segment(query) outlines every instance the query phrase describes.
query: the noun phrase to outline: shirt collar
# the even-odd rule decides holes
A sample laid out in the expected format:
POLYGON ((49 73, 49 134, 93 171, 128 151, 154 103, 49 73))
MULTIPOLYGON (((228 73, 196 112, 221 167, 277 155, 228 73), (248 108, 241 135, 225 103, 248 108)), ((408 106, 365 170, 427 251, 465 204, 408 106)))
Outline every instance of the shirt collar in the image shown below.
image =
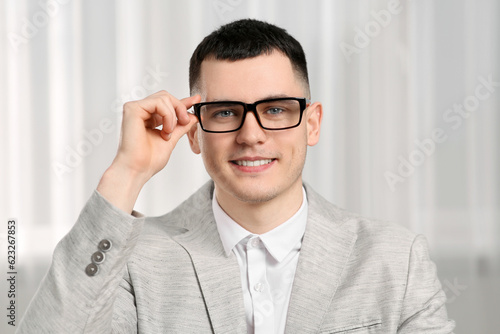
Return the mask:
MULTIPOLYGON (((260 235, 259 236, 268 251, 276 261, 280 262, 295 248, 300 249, 302 238, 305 231, 307 220, 308 205, 306 193, 304 188, 302 188, 303 196, 302 204, 298 211, 289 219, 272 230, 260 235)), ((254 234, 246 230, 225 213, 218 203, 214 192, 212 203, 212 207, 217 227, 226 255, 229 256, 235 246, 242 240, 248 236, 254 234)))
POLYGON ((214 191, 212 202, 212 207, 219 234, 225 251, 227 256, 229 256, 233 249, 240 241, 246 237, 251 233, 242 227, 238 224, 230 217, 226 213, 220 206, 217 201, 216 196, 214 191))

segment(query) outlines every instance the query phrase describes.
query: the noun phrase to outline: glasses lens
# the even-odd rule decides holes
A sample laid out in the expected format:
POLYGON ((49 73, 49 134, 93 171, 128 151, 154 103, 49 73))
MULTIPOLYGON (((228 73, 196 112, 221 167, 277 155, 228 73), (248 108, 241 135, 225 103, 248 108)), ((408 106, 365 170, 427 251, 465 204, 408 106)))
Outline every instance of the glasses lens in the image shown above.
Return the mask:
POLYGON ((229 103, 217 103, 213 104, 201 105, 200 112, 201 123, 206 131, 231 131, 236 129, 240 126, 244 111, 244 107, 241 105, 229 103))
POLYGON ((291 99, 286 99, 282 100, 261 102, 257 106, 257 111, 263 127, 271 129, 281 129, 296 126, 300 120, 301 110, 299 101, 291 99))

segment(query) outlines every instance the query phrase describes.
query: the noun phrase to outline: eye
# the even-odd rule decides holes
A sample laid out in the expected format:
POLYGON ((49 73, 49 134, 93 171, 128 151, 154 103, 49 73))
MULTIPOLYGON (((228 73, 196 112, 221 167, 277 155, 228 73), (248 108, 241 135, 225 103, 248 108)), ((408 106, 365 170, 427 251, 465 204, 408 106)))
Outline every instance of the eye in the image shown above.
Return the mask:
POLYGON ((225 118, 233 116, 235 116, 235 115, 234 111, 227 109, 225 110, 221 110, 217 111, 212 114, 212 117, 217 118, 225 118))
POLYGON ((267 109, 266 113, 268 114, 272 114, 274 115, 282 113, 285 111, 283 108, 279 107, 271 107, 267 109))

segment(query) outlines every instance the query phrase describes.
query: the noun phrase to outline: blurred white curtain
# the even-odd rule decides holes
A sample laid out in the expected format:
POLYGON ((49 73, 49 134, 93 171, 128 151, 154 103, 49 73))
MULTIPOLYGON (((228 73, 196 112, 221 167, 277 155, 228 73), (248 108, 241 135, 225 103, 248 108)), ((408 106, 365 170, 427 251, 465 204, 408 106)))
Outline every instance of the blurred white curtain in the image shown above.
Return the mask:
MULTIPOLYGON (((414 0, 254 1, 240 0, 136 1, 5 0, 0 3, 0 86, 1 120, 0 210, 4 222, 10 217, 18 219, 19 259, 25 288, 23 308, 47 268, 54 245, 70 229, 106 167, 111 163, 118 143, 122 104, 162 89, 182 98, 188 95, 188 64, 191 53, 204 36, 222 24, 243 17, 263 19, 284 27, 303 44, 308 58, 313 99, 323 102, 325 113, 320 145, 310 149, 304 178, 328 199, 342 207, 373 217, 394 221, 427 236, 449 298, 452 315, 467 317, 461 326, 465 332, 487 333, 494 319, 491 307, 498 306, 499 290, 495 283, 499 276, 500 246, 499 210, 500 206, 499 112, 500 98, 500 31, 499 22, 500 4, 498 0, 414 0)), ((175 151, 168 166, 145 187, 136 208, 149 215, 159 215, 173 208, 208 179, 200 158, 192 154, 185 139, 175 151)), ((0 231, 3 245, 6 231, 0 231)))

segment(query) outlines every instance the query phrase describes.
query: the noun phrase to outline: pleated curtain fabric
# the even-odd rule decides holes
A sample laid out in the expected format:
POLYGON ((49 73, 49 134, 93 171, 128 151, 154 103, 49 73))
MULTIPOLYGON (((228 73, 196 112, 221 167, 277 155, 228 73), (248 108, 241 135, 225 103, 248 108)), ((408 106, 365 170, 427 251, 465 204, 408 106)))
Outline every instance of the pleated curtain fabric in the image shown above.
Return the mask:
MULTIPOLYGON (((320 144, 310 148, 303 178, 327 199, 346 209, 368 216, 394 221, 426 236, 450 301, 451 318, 464 315, 463 331, 488 333, 492 325, 500 326, 489 307, 479 310, 471 305, 498 305, 499 293, 493 283, 500 273, 500 154, 499 115, 500 99, 500 3, 496 0, 367 0, 275 1, 219 0, 155 1, 7 0, 0 3, 0 107, 1 119, 0 210, 3 220, 17 218, 19 229, 19 271, 23 273, 21 310, 25 307, 49 265, 51 254, 58 240, 67 233, 117 151, 123 102, 140 99, 163 88, 179 98, 188 96, 188 68, 190 55, 202 38, 220 25, 240 18, 253 17, 284 27, 303 44, 308 60, 312 100, 323 102, 324 114, 320 144)), ((145 186, 135 208, 148 215, 160 215, 172 209, 209 179, 200 157, 193 154, 185 138, 180 141, 167 167, 145 186)))

